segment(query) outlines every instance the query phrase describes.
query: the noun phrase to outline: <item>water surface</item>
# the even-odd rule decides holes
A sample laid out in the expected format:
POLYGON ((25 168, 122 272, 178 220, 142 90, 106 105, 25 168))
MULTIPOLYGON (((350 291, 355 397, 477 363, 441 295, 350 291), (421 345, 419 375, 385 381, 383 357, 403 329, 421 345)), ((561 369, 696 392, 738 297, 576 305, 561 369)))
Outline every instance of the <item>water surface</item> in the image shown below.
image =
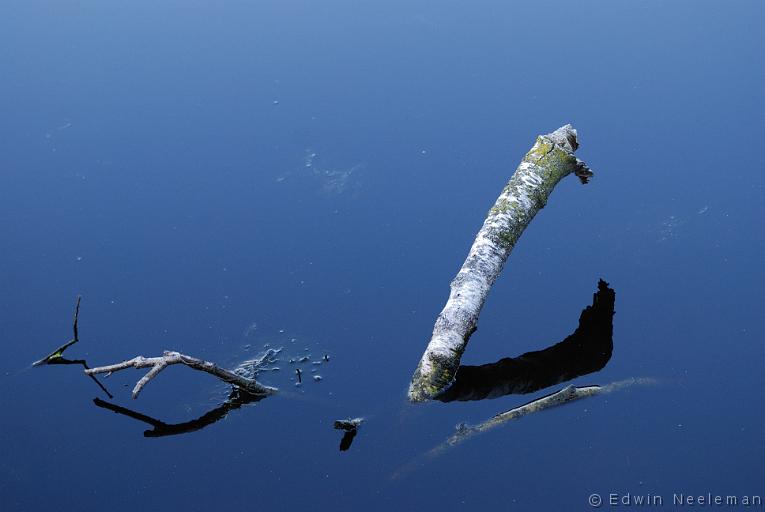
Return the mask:
MULTIPOLYGON (((176 509, 343 510, 585 510, 590 493, 670 496, 674 493, 763 495, 762 324, 764 181, 759 153, 763 107, 763 5, 758 2, 544 2, 387 2, 129 3, 10 2, 0 7, 0 241, 0 326, 4 351, 0 384, 0 502, 7 511, 176 509), (447 440, 458 423, 475 424, 563 386, 489 400, 408 406, 405 390, 455 275, 486 212, 535 138, 570 122, 580 131, 580 155, 597 173, 586 187, 572 176, 562 182, 515 249, 487 302, 463 362, 475 366, 547 347, 571 333, 602 277, 616 290, 612 359, 601 371, 568 382, 577 385, 605 384, 637 376, 657 379, 654 386, 637 386, 526 416, 428 459, 422 455, 447 440), (226 418, 190 434, 144 438, 147 425, 94 406, 93 398, 108 399, 76 366, 28 366, 69 339, 75 296, 82 295, 79 342, 65 353, 95 366, 173 348, 232 367, 269 346, 331 359, 320 367, 321 381, 294 386, 289 362, 261 379, 282 389, 279 395, 231 411, 226 418), (341 452, 333 420, 360 416, 366 419, 349 450, 341 452)), ((172 424, 193 420, 226 400, 227 389, 211 377, 175 366, 166 370, 133 402, 129 393, 140 373, 128 370, 104 380, 116 404, 172 424)))

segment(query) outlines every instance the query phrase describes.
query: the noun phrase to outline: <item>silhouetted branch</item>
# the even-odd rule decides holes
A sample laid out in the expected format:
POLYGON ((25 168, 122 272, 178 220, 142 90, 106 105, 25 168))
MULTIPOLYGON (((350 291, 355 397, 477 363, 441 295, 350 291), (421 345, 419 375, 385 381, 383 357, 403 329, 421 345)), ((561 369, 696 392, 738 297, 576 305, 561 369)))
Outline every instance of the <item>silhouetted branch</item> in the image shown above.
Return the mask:
POLYGON ((81 300, 81 296, 77 296, 76 304, 73 322, 73 337, 72 339, 56 349, 45 357, 32 363, 32 366, 39 366, 47 364, 52 364, 52 361, 62 357, 64 351, 72 345, 79 341, 78 330, 78 320, 81 300))
MULTIPOLYGON (((63 353, 71 346, 79 341, 78 328, 78 320, 80 308, 81 297, 77 296, 75 311, 73 321, 73 339, 64 344, 56 349, 47 356, 33 363, 32 366, 35 367, 45 365, 70 365, 74 364, 83 366, 87 370, 89 368, 85 360, 81 359, 74 360, 70 360, 63 357, 63 353)), ((89 374, 89 376, 110 399, 114 397, 95 376, 89 374)))
MULTIPOLYGON (((75 360, 71 360, 61 357, 59 357, 45 364, 52 365, 81 365, 86 370, 90 369, 85 360, 79 359, 75 360)), ((93 375, 88 375, 110 399, 114 397, 100 381, 93 375)))
POLYGON ((244 405, 262 400, 267 395, 253 395, 235 388, 231 393, 227 401, 196 419, 175 424, 169 424, 138 412, 102 400, 97 398, 93 400, 94 404, 99 407, 143 422, 151 425, 154 429, 144 431, 144 437, 160 437, 183 434, 197 431, 222 419, 231 411, 239 408, 244 405))

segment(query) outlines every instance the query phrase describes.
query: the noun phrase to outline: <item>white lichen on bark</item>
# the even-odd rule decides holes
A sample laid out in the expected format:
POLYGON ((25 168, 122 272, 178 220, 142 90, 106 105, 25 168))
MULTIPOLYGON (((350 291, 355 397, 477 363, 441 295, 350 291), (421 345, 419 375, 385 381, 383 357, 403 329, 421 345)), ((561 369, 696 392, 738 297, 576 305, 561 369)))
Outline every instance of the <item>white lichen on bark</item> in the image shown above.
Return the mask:
POLYGON ((584 181, 591 174, 585 164, 573 155, 578 146, 577 131, 569 124, 549 134, 539 136, 531 150, 527 153, 489 212, 461 268, 451 284, 451 291, 448 301, 436 320, 431 339, 414 374, 409 390, 409 400, 417 402, 431 399, 451 385, 468 341, 477 326, 478 317, 491 287, 500 273, 508 257, 520 236, 538 211, 543 208, 556 184, 568 174, 575 173, 584 181))

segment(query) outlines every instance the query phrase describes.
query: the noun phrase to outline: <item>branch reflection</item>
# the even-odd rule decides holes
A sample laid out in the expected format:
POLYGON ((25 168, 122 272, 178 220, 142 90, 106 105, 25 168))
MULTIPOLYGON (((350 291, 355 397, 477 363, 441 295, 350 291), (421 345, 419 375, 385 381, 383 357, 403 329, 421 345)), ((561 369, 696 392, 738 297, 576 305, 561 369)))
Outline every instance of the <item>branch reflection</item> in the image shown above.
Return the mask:
POLYGON ((234 387, 225 403, 212 409, 194 420, 173 424, 169 424, 157 419, 118 405, 96 398, 93 401, 96 406, 109 410, 121 415, 127 416, 151 425, 152 429, 144 431, 144 437, 162 437, 183 434, 197 431, 226 417, 229 412, 237 409, 244 405, 257 402, 263 399, 265 395, 253 395, 234 387))
POLYGON ((613 347, 613 323, 615 292, 601 279, 598 284, 598 290, 593 296, 593 303, 582 311, 577 329, 562 341, 543 350, 529 352, 514 358, 504 358, 494 363, 477 366, 459 366, 453 386, 435 398, 443 402, 478 400, 503 396, 509 394, 526 394, 598 371, 604 367, 611 358, 613 347))

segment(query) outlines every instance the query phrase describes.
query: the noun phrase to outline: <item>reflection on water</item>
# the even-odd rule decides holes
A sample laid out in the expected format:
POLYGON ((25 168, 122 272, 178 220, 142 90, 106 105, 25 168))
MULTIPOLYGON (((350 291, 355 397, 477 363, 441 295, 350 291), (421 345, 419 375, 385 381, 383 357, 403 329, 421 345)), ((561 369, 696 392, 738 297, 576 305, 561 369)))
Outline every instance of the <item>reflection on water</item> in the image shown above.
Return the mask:
MULTIPOLYGON (((576 330, 562 341, 540 351, 529 352, 514 358, 504 358, 494 363, 477 366, 460 366, 452 386, 435 399, 445 402, 489 399, 511 394, 526 394, 599 371, 610 361, 613 349, 613 322, 615 299, 615 291, 601 278, 591 304, 583 309, 576 330)), ((527 415, 602 393, 607 393, 636 384, 653 384, 655 380, 646 378, 637 379, 633 378, 601 386, 597 385, 577 387, 570 385, 560 390, 496 415, 477 425, 458 424, 455 433, 440 444, 423 455, 427 459, 431 459, 476 435, 527 415)), ((418 466, 418 459, 395 471, 392 478, 398 478, 418 466)))
MULTIPOLYGON (((92 401, 97 406, 152 425, 153 429, 144 432, 144 437, 161 437, 182 434, 197 431, 222 419, 231 411, 248 404, 257 402, 270 395, 250 393, 233 385, 225 401, 196 419, 176 424, 170 424, 127 408, 97 398, 92 401)), ((306 365, 310 367, 309 373, 313 381, 318 382, 323 379, 318 373, 318 367, 327 364, 330 360, 329 354, 325 352, 322 356, 313 359, 307 346, 302 353, 284 357, 282 354, 284 347, 270 348, 270 343, 265 343, 263 352, 258 356, 241 361, 232 371, 239 376, 254 380, 258 380, 263 373, 281 371, 278 363, 282 361, 295 368, 297 375, 296 387, 301 385, 301 366, 306 365)), ((73 345, 79 342, 79 331, 78 326, 81 298, 78 296, 73 319, 73 338, 57 348, 45 357, 32 363, 32 368, 47 365, 79 365, 86 369, 91 369, 84 359, 69 360, 63 357, 63 353, 73 345)), ((347 450, 363 419, 357 419, 339 422, 343 424, 340 428, 347 432, 341 444, 347 450)), ((111 400, 115 398, 93 374, 87 374, 111 400)), ((293 337, 290 341, 293 345, 298 339, 293 337)), ((294 381, 296 377, 291 377, 289 381, 294 381)), ((144 379, 156 369, 155 367, 144 379)))
POLYGON ((263 399, 267 395, 253 395, 237 388, 233 388, 227 400, 222 404, 214 408, 193 420, 174 424, 170 424, 127 408, 96 398, 92 401, 97 406, 151 425, 152 429, 144 431, 144 437, 162 437, 183 434, 197 431, 226 417, 229 412, 237 409, 244 405, 257 402, 263 399))
MULTIPOLYGON (((460 366, 452 387, 436 398, 443 402, 479 400, 513 394, 529 393, 601 370, 611 358, 615 293, 604 280, 600 280, 591 304, 582 311, 577 328, 562 341, 540 351, 529 352, 514 358, 504 358, 494 363, 477 366, 460 366)), ((94 405, 151 425, 154 429, 143 432, 145 437, 160 437, 197 431, 223 418, 231 411, 263 399, 264 395, 251 395, 234 387, 224 402, 196 419, 176 424, 170 424, 127 408, 97 399, 94 405)), ((569 386, 563 390, 497 416, 476 427, 459 426, 457 433, 448 440, 444 446, 451 446, 479 432, 484 431, 508 420, 610 389, 606 387, 594 386, 575 388, 569 386)), ((312 358, 307 347, 301 355, 283 356, 283 347, 272 348, 266 343, 264 353, 241 362, 233 371, 239 375, 256 380, 263 372, 280 372, 279 360, 296 370, 297 386, 302 382, 300 365, 310 365, 314 380, 321 380, 315 368, 331 360, 327 354, 319 358, 312 358)), ((62 357, 64 350, 78 342, 78 319, 80 302, 78 297, 73 324, 74 338, 34 365, 53 364, 80 364, 88 369, 84 360, 67 360, 62 357)), ((346 451, 350 446, 363 419, 336 420, 334 427, 345 432, 340 445, 340 451, 346 451)), ((109 397, 113 398, 95 377, 91 376, 109 397)), ((441 446, 430 454, 441 451, 441 446)))
POLYGON ((562 341, 540 351, 529 352, 514 358, 504 358, 494 363, 477 366, 460 366, 457 372, 454 385, 436 398, 443 402, 475 400, 500 397, 509 394, 522 394, 529 393, 597 371, 603 368, 611 358, 615 293, 604 280, 598 282, 598 290, 593 296, 593 302, 582 311, 577 329, 562 341))

